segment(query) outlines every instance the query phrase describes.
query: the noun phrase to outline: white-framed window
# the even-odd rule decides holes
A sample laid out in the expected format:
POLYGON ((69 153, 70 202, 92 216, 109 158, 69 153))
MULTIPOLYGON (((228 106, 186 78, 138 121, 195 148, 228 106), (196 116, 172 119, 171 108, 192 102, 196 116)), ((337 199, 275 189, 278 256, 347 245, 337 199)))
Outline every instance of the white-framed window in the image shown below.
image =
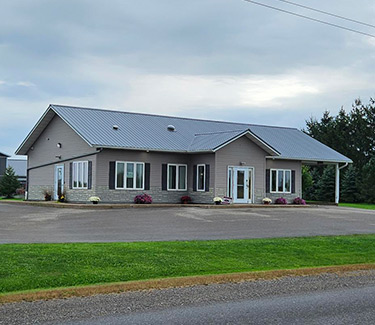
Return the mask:
POLYGON ((275 169, 271 169, 270 172, 270 177, 271 193, 291 193, 291 170, 275 169))
POLYGON ((72 185, 73 189, 87 189, 88 187, 88 161, 76 161, 78 162, 73 162, 72 179, 72 185))
POLYGON ((198 164, 197 167, 197 191, 205 191, 205 187, 206 171, 206 166, 203 164, 198 164))
POLYGON ((115 184, 115 189, 141 190, 145 189, 144 188, 144 176, 145 172, 144 170, 145 164, 142 162, 132 162, 116 161, 115 184))
POLYGON ((183 164, 168 164, 167 175, 167 189, 173 191, 173 190, 178 191, 186 191, 187 189, 187 165, 183 164))

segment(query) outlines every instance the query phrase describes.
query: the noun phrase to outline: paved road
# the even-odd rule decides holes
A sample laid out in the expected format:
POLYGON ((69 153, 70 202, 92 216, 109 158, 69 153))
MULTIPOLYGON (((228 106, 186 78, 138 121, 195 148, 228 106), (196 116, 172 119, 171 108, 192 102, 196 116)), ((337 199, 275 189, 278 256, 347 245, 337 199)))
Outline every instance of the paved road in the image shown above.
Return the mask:
POLYGON ((375 319, 375 271, 363 271, 337 275, 331 274, 307 277, 286 277, 281 279, 268 281, 245 282, 236 284, 226 284, 137 292, 121 294, 101 295, 85 298, 75 298, 42 302, 6 304, 0 307, 0 324, 140 324, 333 324, 373 324, 375 319))
POLYGON ((271 237, 329 235, 375 233, 375 211, 336 207, 316 207, 297 209, 271 209, 267 208, 239 209, 166 208, 146 209, 86 210, 13 205, 0 203, 0 243, 57 242, 97 242, 130 241, 220 239, 256 238, 271 237))

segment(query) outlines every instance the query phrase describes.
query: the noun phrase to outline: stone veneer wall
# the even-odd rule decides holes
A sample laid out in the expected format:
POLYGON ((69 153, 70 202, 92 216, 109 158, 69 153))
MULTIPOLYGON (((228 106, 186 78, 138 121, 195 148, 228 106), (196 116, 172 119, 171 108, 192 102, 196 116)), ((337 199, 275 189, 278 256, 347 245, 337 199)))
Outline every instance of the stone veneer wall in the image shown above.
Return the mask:
POLYGON ((53 199, 54 186, 46 185, 32 185, 34 186, 29 186, 28 193, 28 200, 44 200, 44 191, 46 190, 50 192, 52 196, 52 201, 53 199))
POLYGON ((295 198, 299 196, 297 193, 292 193, 288 194, 284 193, 266 193, 266 197, 270 198, 272 201, 274 203, 276 199, 282 197, 286 199, 288 203, 292 203, 295 198))
POLYGON ((139 190, 111 190, 106 186, 98 186, 96 190, 96 195, 100 197, 103 203, 107 202, 120 203, 133 203, 134 197, 137 195, 145 193, 151 196, 154 203, 181 203, 181 197, 187 195, 191 197, 194 203, 213 203, 213 188, 208 192, 193 192, 191 188, 187 191, 164 191, 157 187, 151 187, 150 190, 145 191, 139 190))

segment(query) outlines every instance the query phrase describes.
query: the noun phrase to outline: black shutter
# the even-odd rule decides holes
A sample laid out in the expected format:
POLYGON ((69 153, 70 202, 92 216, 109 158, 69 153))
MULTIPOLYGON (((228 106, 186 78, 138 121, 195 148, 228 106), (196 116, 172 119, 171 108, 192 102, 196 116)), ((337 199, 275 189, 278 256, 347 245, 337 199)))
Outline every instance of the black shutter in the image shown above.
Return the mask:
POLYGON ((266 169, 266 193, 270 193, 270 169, 266 169))
POLYGON ((294 193, 295 193, 295 170, 292 170, 291 175, 291 192, 294 193))
POLYGON ((92 161, 88 161, 88 189, 92 189, 92 161))
POLYGON ((193 191, 197 191, 197 165, 194 165, 193 168, 193 191))
POLYGON ((109 189, 115 189, 115 172, 116 162, 114 161, 110 161, 109 164, 109 189))
POLYGON ((210 181, 210 166, 211 165, 207 164, 205 166, 205 191, 207 192, 209 191, 210 181))
POLYGON ((144 174, 145 180, 144 189, 146 190, 150 190, 150 163, 145 163, 145 176, 144 174))
POLYGON ((72 184, 73 172, 73 164, 72 161, 69 165, 69 189, 72 189, 72 185, 74 184, 72 184))
POLYGON ((162 164, 162 190, 167 190, 167 164, 162 164))

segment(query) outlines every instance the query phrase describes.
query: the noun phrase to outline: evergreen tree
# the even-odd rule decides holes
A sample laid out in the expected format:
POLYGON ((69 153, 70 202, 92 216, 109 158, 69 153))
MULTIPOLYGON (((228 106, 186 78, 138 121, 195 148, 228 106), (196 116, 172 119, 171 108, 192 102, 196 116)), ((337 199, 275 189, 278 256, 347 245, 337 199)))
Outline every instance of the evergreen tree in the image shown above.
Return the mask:
POLYGON ((369 203, 375 203, 375 158, 372 158, 364 167, 362 171, 362 178, 361 189, 363 200, 369 203))
POLYGON ((11 167, 7 167, 9 168, 6 168, 5 172, 0 182, 0 193, 8 198, 11 198, 19 187, 20 187, 20 184, 15 173, 13 168, 11 167))
POLYGON ((356 169, 353 165, 350 165, 345 172, 345 173, 342 178, 341 187, 341 200, 345 202, 356 202, 360 201, 360 195, 358 185, 360 182, 358 173, 356 169))
POLYGON ((317 188, 315 192, 316 199, 319 201, 331 202, 334 201, 335 195, 335 168, 332 166, 329 166, 325 167, 321 177, 320 178, 317 183, 317 188))
POLYGON ((310 172, 310 168, 307 166, 302 166, 302 197, 307 198, 307 195, 309 190, 312 186, 313 184, 313 180, 312 176, 310 172))

